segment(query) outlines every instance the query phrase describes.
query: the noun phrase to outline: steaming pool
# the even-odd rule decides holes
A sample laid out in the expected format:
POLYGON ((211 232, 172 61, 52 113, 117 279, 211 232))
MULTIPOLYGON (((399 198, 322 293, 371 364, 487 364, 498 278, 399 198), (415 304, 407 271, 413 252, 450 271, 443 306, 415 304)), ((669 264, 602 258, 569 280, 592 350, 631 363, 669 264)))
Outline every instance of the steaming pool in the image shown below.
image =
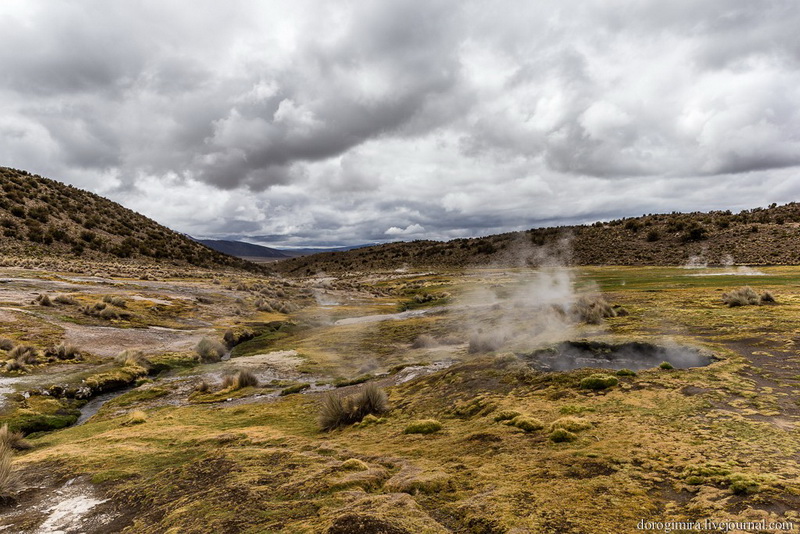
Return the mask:
POLYGON ((712 355, 697 348, 679 345, 662 346, 646 342, 630 342, 615 344, 593 341, 564 341, 552 347, 518 355, 539 371, 566 371, 581 368, 629 369, 635 371, 657 367, 663 362, 669 362, 675 368, 681 369, 706 366, 717 360, 712 355))

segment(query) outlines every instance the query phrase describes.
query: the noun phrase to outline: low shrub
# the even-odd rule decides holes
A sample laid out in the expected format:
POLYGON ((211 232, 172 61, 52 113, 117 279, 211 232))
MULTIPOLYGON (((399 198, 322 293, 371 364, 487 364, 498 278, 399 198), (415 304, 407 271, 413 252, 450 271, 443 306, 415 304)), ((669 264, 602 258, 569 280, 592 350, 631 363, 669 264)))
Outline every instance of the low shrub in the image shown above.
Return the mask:
POLYGON ((98 313, 98 317, 99 317, 105 320, 117 320, 121 317, 116 311, 110 308, 106 307, 98 313))
POLYGON ((10 351, 10 350, 14 348, 14 343, 12 340, 5 338, 0 338, 0 350, 10 351))
POLYGON ((603 318, 610 317, 617 317, 617 312, 602 296, 596 295, 594 296, 582 296, 572 305, 572 314, 579 321, 589 324, 598 324, 602 323, 603 318))
POLYGON ((78 302, 71 296, 63 294, 58 294, 53 300, 55 303, 67 305, 74 305, 78 302))
POLYGON ((593 374, 587 377, 586 377, 581 380, 579 386, 581 389, 600 390, 609 388, 617 385, 619 382, 617 378, 611 375, 605 374, 593 374))
POLYGON ((443 428, 442 424, 438 421, 433 419, 415 420, 404 428, 404 434, 429 434, 437 432, 443 428))
POLYGON ((670 370, 674 369, 674 367, 671 363, 667 361, 663 361, 660 365, 659 363, 659 368, 663 370, 670 370))
POLYGON ((208 338, 202 338, 196 347, 196 351, 202 363, 211 363, 220 361, 225 352, 225 346, 221 343, 215 340, 208 338))
POLYGON ((14 371, 27 372, 28 370, 26 366, 21 362, 17 360, 10 360, 5 362, 4 370, 9 372, 14 371))
POLYGON ((494 421, 496 422, 509 421, 523 414, 513 410, 504 410, 497 413, 494 417, 494 421))
POLYGON ((107 295, 103 297, 103 302, 110 304, 117 307, 124 308, 126 307, 126 301, 120 297, 116 296, 107 295))
POLYGON ((510 426, 513 426, 522 430, 526 432, 530 432, 543 429, 545 425, 537 419, 530 417, 521 415, 516 417, 509 421, 510 426))
POLYGON ((557 428, 550 433, 549 438, 552 441, 556 443, 567 442, 571 442, 577 440, 578 436, 572 432, 562 428, 557 428))
POLYGON ((637 373, 634 371, 626 368, 618 370, 615 374, 618 376, 625 377, 632 377, 637 376, 637 373))
POLYGON ((761 300, 759 296, 753 289, 748 286, 744 286, 729 292, 723 293, 722 298, 723 302, 730 307, 736 307, 750 305, 757 305, 761 303, 761 300))
POLYGON ((776 302, 775 298, 774 297, 771 292, 767 291, 765 291, 760 297, 760 303, 763 304, 775 304, 776 302))
POLYGON ((739 495, 757 493, 761 487, 760 481, 754 477, 741 473, 735 473, 728 475, 726 482, 728 483, 728 488, 735 494, 739 495))
POLYGON ((38 363, 38 353, 36 349, 28 345, 19 345, 8 351, 8 356, 21 364, 25 364, 34 365, 38 363))
POLYGON ((56 357, 61 360, 65 360, 80 359, 81 353, 77 346, 68 344, 62 343, 49 350, 50 353, 56 357))
POLYGON ((579 432, 591 428, 592 424, 588 421, 584 419, 575 417, 563 417, 551 423, 549 429, 551 432, 560 428, 572 432, 579 432))
POLYGON ((49 296, 45 294, 41 294, 36 297, 35 301, 38 305, 43 306, 49 307, 53 305, 53 304, 49 296))
POLYGON ((369 469, 368 465, 364 462, 358 459, 354 458, 350 458, 342 462, 340 466, 341 469, 345 470, 360 471, 364 471, 369 469))
POLYGON ((224 333, 223 340, 225 344, 228 348, 232 348, 255 337, 255 332, 249 329, 242 330, 228 330, 224 333))
POLYGON ((353 424, 353 427, 358 428, 362 428, 386 422, 386 418, 378 417, 372 414, 368 414, 363 418, 361 422, 353 424))
POLYGON ((301 384, 296 384, 283 389, 279 394, 279 396, 284 396, 292 394, 296 394, 310 388, 310 384, 306 383, 299 383, 301 384))

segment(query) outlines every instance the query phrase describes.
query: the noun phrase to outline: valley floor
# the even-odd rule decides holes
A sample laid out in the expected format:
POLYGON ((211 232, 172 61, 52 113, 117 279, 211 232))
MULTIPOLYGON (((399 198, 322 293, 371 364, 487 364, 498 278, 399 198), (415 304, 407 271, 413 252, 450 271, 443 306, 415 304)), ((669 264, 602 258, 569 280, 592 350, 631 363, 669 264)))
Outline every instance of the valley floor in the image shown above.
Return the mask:
MULTIPOLYGON (((708 269, 598 267, 573 269, 482 269, 469 271, 362 273, 339 277, 270 279, 199 271, 171 277, 120 278, 6 268, 0 272, 0 337, 39 352, 19 369, 8 363, 0 374, 1 422, 28 434, 29 449, 16 451, 0 514, 0 532, 71 532, 502 533, 609 533, 668 530, 698 532, 686 522, 760 522, 732 532, 789 532, 800 528, 800 352, 800 267, 708 269), (369 383, 387 391, 390 411, 326 433, 316 421, 325 395, 357 395, 369 383), (593 357, 551 351, 555 362, 573 358, 578 368, 549 372, 533 352, 566 341, 595 351, 593 357), (615 311, 595 324, 586 324, 569 312, 581 296, 602 294, 615 311), (744 285, 774 295, 775 303, 727 308, 722 293, 744 285), (616 358, 615 346, 656 347, 671 365, 637 362, 637 352, 616 358), (228 342, 224 356, 201 362, 194 347, 203 339, 228 342), (251 372, 258 384, 239 387, 223 381, 240 369, 251 372), (684 355, 701 354, 711 364, 681 369, 684 355), (64 343, 77 347, 79 356, 63 359, 52 348, 64 343), (124 350, 143 352, 143 357, 114 358, 124 350)), ((0 350, 0 360, 14 361, 10 350, 0 350)))

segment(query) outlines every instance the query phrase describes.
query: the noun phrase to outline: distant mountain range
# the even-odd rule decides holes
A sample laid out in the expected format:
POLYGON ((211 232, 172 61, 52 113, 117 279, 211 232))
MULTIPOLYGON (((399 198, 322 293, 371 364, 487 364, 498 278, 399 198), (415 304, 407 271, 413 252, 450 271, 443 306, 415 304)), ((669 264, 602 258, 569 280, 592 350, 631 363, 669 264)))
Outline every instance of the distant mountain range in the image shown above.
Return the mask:
POLYGON ((226 240, 196 239, 196 241, 216 251, 233 256, 251 261, 259 262, 274 261, 288 258, 304 256, 327 252, 347 251, 371 245, 361 245, 345 247, 325 248, 278 249, 236 240, 226 240))
POLYGON ((224 240, 196 239, 198 242, 212 249, 222 253, 241 258, 260 260, 274 260, 292 257, 279 250, 263 246, 240 241, 224 240))

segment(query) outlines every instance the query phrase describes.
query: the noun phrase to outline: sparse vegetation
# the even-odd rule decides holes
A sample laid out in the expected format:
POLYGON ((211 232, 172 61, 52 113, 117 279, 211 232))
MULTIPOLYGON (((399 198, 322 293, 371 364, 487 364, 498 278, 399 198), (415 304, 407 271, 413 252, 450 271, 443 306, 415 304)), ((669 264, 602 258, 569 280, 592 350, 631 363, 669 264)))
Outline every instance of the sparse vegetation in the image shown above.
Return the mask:
POLYGON ((468 352, 471 354, 493 352, 499 350, 502 346, 505 340, 502 334, 495 332, 486 333, 479 331, 470 337, 468 345, 468 352))
POLYGON ((382 414, 389 410, 388 400, 385 392, 373 384, 367 384, 359 393, 345 397, 330 391, 323 399, 320 409, 318 422, 322 430, 329 431, 342 426, 359 422, 370 414, 382 414))
POLYGON ((520 429, 526 432, 531 432, 543 429, 545 425, 537 419, 527 416, 519 415, 508 421, 509 425, 520 429))
POLYGON ((73 345, 69 344, 62 343, 47 351, 53 355, 60 360, 72 360, 81 358, 81 352, 79 348, 73 345))
POLYGON ((117 307, 124 308, 126 307, 126 301, 120 297, 111 295, 107 295, 103 297, 103 302, 117 307))
POLYGON ((0 440, 0 497, 5 498, 12 494, 14 478, 12 468, 13 452, 10 446, 0 440))
POLYGON ((600 324, 604 318, 618 316, 616 311, 602 296, 581 296, 575 303, 572 309, 573 313, 579 321, 589 324, 600 324))
POLYGON ((579 432, 591 428, 592 424, 585 419, 574 417, 563 417, 551 423, 549 429, 551 433, 558 429, 563 429, 572 432, 579 432))
POLYGON ((58 294, 53 300, 55 303, 67 305, 76 305, 77 301, 72 296, 63 294, 58 294))
POLYGON ((20 364, 34 365, 39 363, 39 353, 35 348, 29 345, 17 345, 8 352, 8 356, 20 364))
POLYGON ((426 348, 430 348, 438 346, 438 343, 434 337, 426 334, 423 334, 416 337, 412 343, 411 348, 415 349, 426 348))
POLYGON ((617 378, 611 375, 598 373, 599 374, 594 374, 584 378, 580 382, 580 389, 601 390, 616 386, 619 382, 617 378))
MULTIPOLYGON (((609 370, 624 365, 644 370, 636 372, 536 367, 525 352, 542 348, 536 324, 522 306, 501 317, 510 307, 475 306, 364 326, 337 327, 335 319, 386 312, 420 292, 462 294, 481 287, 514 295, 516 280, 534 275, 523 269, 474 270, 467 278, 453 272, 352 274, 344 278, 266 280, 238 275, 179 271, 170 265, 140 268, 133 261, 122 266, 96 265, 73 297, 90 307, 110 291, 126 301, 125 309, 103 301, 104 307, 134 315, 131 324, 105 324, 53 299, 57 309, 26 307, 37 292, 52 291, 53 284, 31 281, 17 303, 3 306, 9 320, 0 334, 13 340, 0 356, 17 366, 7 353, 15 344, 30 345, 40 354, 30 377, 8 372, 5 378, 20 381, 22 394, 9 396, 1 421, 33 445, 14 465, 29 480, 58 460, 58 482, 42 491, 58 489, 64 478, 91 472, 91 483, 107 485, 109 505, 124 506, 128 499, 147 503, 147 513, 137 514, 134 530, 223 531, 231 522, 240 530, 325 532, 333 525, 353 526, 339 517, 375 520, 383 530, 534 531, 614 532, 632 528, 643 510, 657 510, 666 521, 681 517, 747 518, 750 513, 791 519, 797 492, 797 444, 791 424, 797 416, 795 348, 796 268, 765 267, 760 277, 703 277, 704 272, 667 268, 575 268, 574 287, 596 289, 633 312, 629 319, 609 320, 603 328, 571 323, 570 342, 551 347, 552 363, 571 350, 609 370), (313 416, 326 391, 291 395, 309 383, 332 384, 336 377, 351 388, 337 391, 344 407, 367 386, 353 385, 373 377, 390 385, 393 412, 355 418, 349 409, 341 409, 335 432, 320 434, 313 416), (136 361, 110 362, 107 348, 80 333, 82 328, 136 340, 149 324, 178 329, 151 332, 178 341, 169 355, 145 342, 126 342, 123 346, 146 347, 151 374, 136 361), (627 348, 640 355, 662 335, 666 323, 681 346, 701 346, 718 356, 713 366, 658 373, 662 358, 685 367, 686 363, 653 350, 646 366, 627 362, 627 348), (781 307, 731 310, 719 301, 722 280, 735 287, 748 281, 761 297, 767 289, 780 295, 781 307), (249 369, 269 369, 280 377, 258 389, 223 390, 217 384, 236 363, 249 369), (210 367, 199 365, 191 344, 213 327, 235 358, 210 367), (502 354, 465 356, 470 324, 507 334, 502 354), (307 310, 286 321, 251 306, 257 298, 302 301, 307 310), (73 427, 79 405, 99 392, 120 390, 134 384, 141 387, 120 392, 85 424, 73 427), (159 288, 174 278, 184 299, 126 283, 107 284, 120 273, 158 281, 159 288), (56 348, 65 339, 80 345, 84 360, 78 365, 57 361, 56 348), (402 434, 411 422, 430 417, 443 423, 444 429, 427 436, 402 434), (315 309, 313 288, 323 284, 343 305, 337 308, 315 309), (682 474, 706 460, 730 462, 724 474, 682 474), (620 380, 611 390, 578 389, 594 373, 620 380), (410 346, 423 335, 443 343, 436 351, 414 351, 410 346), (180 362, 181 372, 157 379, 164 361, 180 362), (136 409, 145 413, 144 423, 127 422, 136 409), (214 290, 209 306, 196 296, 214 290), (248 329, 257 336, 237 342, 248 329), (449 337, 461 346, 443 346, 449 337)), ((665 246, 681 238, 664 230, 667 221, 654 220, 635 231, 618 226, 643 246, 648 229, 658 228, 665 246)), ((30 486, 14 494, 21 510, 29 506, 30 486)), ((109 241, 98 216, 95 240, 109 241)), ((539 231, 525 235, 526 243, 549 238, 539 231)), ((498 238, 493 255, 514 248, 498 238)), ((712 233, 719 227, 713 220, 701 223, 712 233)), ((772 230, 758 221, 762 238, 772 230)), ((574 319, 567 309, 557 322, 574 319)), ((27 275, 14 264, 14 277, 27 275)), ((732 219, 729 230, 744 230, 732 219)), ((466 252, 475 244, 462 239, 466 252)), ((87 258, 97 252, 86 244, 87 258)))
POLYGON ((248 387, 258 387, 259 383, 258 378, 251 371, 245 370, 238 370, 233 374, 227 375, 223 378, 222 387, 224 389, 239 390, 248 387))
POLYGON ((311 387, 309 383, 299 383, 301 384, 296 384, 292 386, 287 387, 282 390, 279 395, 284 396, 299 393, 311 387))
MULTIPOLYGON (((24 438, 24 434, 22 432, 9 430, 7 422, 0 427, 0 449, 4 448, 3 447, 16 450, 27 450, 32 448, 32 444, 24 438)), ((0 473, 0 488, 2 488, 2 476, 0 473)))
POLYGON ((512 420, 517 417, 522 415, 520 412, 512 410, 503 410, 494 415, 494 421, 499 422, 508 421, 512 420))
POLYGON ((147 415, 144 411, 140 410, 135 410, 130 413, 128 417, 123 424, 130 425, 136 425, 145 423, 148 420, 147 415))
POLYGON ((549 439, 555 443, 572 442, 577 440, 578 436, 572 432, 563 428, 558 428, 549 433, 549 439))
POLYGON ((225 353, 225 346, 221 343, 215 340, 208 338, 202 338, 196 347, 196 351, 202 363, 211 363, 220 361, 220 360, 225 353))
POLYGON ((147 359, 141 351, 127 350, 118 354, 114 359, 115 363, 122 367, 137 367, 145 370, 149 370, 153 367, 152 363, 147 359))
POLYGON ((730 307, 735 307, 751 305, 757 305, 761 303, 761 300, 758 294, 749 286, 745 286, 722 294, 722 298, 723 302, 730 307))
POLYGON ((412 422, 406 426, 403 432, 406 434, 431 434, 440 431, 443 427, 441 423, 434 419, 425 419, 412 422))

